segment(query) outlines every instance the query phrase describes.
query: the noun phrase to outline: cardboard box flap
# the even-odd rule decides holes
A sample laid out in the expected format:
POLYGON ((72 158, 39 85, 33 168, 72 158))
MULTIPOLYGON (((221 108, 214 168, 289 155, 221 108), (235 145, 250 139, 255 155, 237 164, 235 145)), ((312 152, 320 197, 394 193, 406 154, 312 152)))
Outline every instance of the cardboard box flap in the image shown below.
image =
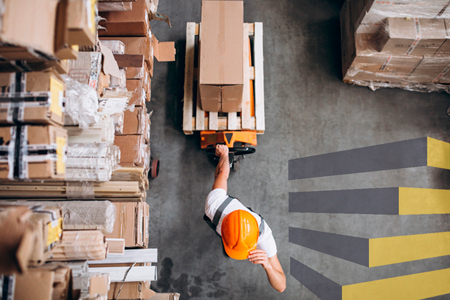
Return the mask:
POLYGON ((152 44, 154 56, 159 62, 166 62, 175 61, 175 57, 176 51, 174 42, 159 42, 155 36, 153 34, 152 39, 152 44))
POLYGON ((111 50, 100 42, 99 43, 99 47, 103 56, 103 71, 105 74, 120 78, 120 73, 118 65, 111 50))

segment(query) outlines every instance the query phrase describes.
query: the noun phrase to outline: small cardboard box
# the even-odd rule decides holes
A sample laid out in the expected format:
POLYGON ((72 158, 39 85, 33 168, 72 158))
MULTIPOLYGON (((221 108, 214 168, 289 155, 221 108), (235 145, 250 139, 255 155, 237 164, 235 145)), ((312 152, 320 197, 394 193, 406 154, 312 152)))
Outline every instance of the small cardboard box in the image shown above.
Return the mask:
POLYGON ((199 78, 201 103, 203 111, 222 112, 238 112, 242 110, 242 103, 244 79, 243 6, 243 1, 203 1, 202 4, 200 54, 200 73, 199 78))
POLYGON ((112 233, 107 233, 106 238, 121 238, 125 240, 125 247, 142 247, 146 248, 145 239, 144 226, 146 226, 146 215, 149 215, 145 211, 149 209, 148 203, 143 202, 113 202, 116 207, 116 219, 114 225, 114 229, 112 233))
POLYGON ((114 145, 117 145, 120 149, 121 153, 120 166, 127 167, 143 167, 145 164, 146 153, 145 142, 145 137, 142 135, 122 135, 118 136, 115 136, 114 145))
POLYGON ((0 179, 30 179, 34 180, 57 179, 65 179, 65 162, 67 142, 67 131, 62 128, 50 125, 44 126, 35 126, 27 125, 24 126, 0 127, 0 149, 3 153, 0 157, 0 179), (16 147, 21 150, 18 153, 16 147))
POLYGON ((371 81, 392 82, 396 82, 408 79, 408 77, 419 64, 422 60, 422 56, 418 57, 412 56, 396 56, 374 55, 369 56, 356 56, 351 66, 344 77, 344 82, 350 83, 360 81, 371 81))
POLYGON ((148 37, 149 25, 148 8, 145 0, 138 0, 132 4, 132 11, 123 11, 101 12, 98 14, 102 17, 106 19, 106 21, 100 21, 99 24, 107 29, 99 31, 99 36, 109 36, 148 37))
MULTIPOLYGON (((29 47, 42 52, 51 56, 54 55, 55 25, 56 21, 56 13, 58 1, 52 0, 33 1, 25 0, 6 0, 2 2, 2 16, 0 20, 0 42, 26 48, 29 47)), ((1 54, 3 58, 14 60, 21 60, 21 52, 15 49, 1 54)), ((8 47, 2 47, 2 51, 8 47)))
POLYGON ((446 75, 450 69, 450 56, 433 56, 431 57, 424 57, 420 64, 416 67, 412 73, 408 78, 409 81, 420 83, 449 83, 446 78, 446 75))
POLYGON ((19 124, 23 123, 34 124, 54 124, 63 125, 64 121, 63 102, 64 102, 65 84, 62 78, 54 70, 50 69, 42 72, 32 72, 26 73, 26 83, 24 92, 29 92, 22 95, 15 93, 14 89, 22 83, 16 81, 15 73, 4 73, 0 74, 0 88, 5 93, 0 104, 0 124, 19 124))
POLYGON ((129 100, 128 105, 143 106, 145 105, 146 99, 146 85, 144 84, 144 80, 139 80, 134 79, 132 80, 126 80, 126 84, 127 90, 133 92, 133 97, 129 100))
POLYGON ((67 5, 67 22, 68 36, 67 38, 69 45, 80 45, 84 46, 95 45, 96 29, 95 13, 96 5, 97 0, 68 0, 67 5))
POLYGON ((89 85, 95 89, 99 88, 98 87, 98 83, 101 70, 102 66, 102 52, 79 52, 77 60, 69 60, 69 70, 68 75, 73 79, 81 83, 89 85))
POLYGON ((389 18, 386 19, 386 24, 381 31, 381 35, 379 40, 381 52, 385 54, 402 55, 434 55, 446 40, 446 31, 445 24, 443 19, 421 19, 415 18, 411 19, 401 18, 389 18))

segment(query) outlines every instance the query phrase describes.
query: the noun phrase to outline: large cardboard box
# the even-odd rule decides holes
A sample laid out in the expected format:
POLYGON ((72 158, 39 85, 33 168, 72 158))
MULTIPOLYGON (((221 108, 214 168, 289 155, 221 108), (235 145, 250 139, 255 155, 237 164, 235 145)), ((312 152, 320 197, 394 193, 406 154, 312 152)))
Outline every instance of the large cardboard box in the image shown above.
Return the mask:
POLYGON ((446 75, 450 69, 450 56, 433 56, 431 57, 424 57, 420 64, 416 67, 412 73, 407 79, 412 82, 423 83, 449 83, 446 75))
POLYGON ((375 55, 369 56, 356 56, 353 61, 351 66, 347 71, 344 77, 344 82, 351 83, 357 83, 358 81, 389 82, 397 82, 408 79, 407 78, 419 64, 422 61, 423 57, 407 56, 397 56, 375 55))
POLYGON ((96 29, 95 11, 96 7, 96 0, 68 0, 67 5, 67 19, 68 37, 68 41, 69 45, 83 45, 81 46, 95 45, 96 29))
POLYGON ((126 135, 130 134, 133 135, 141 135, 145 134, 145 130, 147 129, 148 118, 147 111, 145 106, 141 107, 136 107, 133 112, 128 110, 124 112, 124 119, 123 134, 126 135))
POLYGON ((113 202, 117 209, 116 218, 114 225, 114 229, 112 233, 107 233, 106 238, 120 238, 125 239, 125 247, 142 247, 146 248, 148 244, 146 242, 147 238, 146 237, 148 227, 144 228, 148 223, 147 219, 149 207, 147 203, 143 202, 113 202))
POLYGON ((202 5, 200 53, 200 72, 199 77, 201 104, 204 111, 223 112, 238 112, 242 110, 242 105, 244 73, 243 5, 243 1, 203 1, 202 5))
POLYGON ((380 43, 381 52, 386 54, 401 55, 434 55, 442 45, 446 38, 446 31, 445 24, 443 19, 423 19, 415 18, 411 19, 401 18, 386 18, 386 25, 381 32, 380 43))
POLYGON ((27 125, 24 126, 0 127, 0 148, 1 152, 0 161, 0 179, 30 179, 34 180, 57 179, 65 179, 65 162, 67 142, 67 131, 62 128, 50 125, 46 126, 35 126, 27 125))
POLYGON ((21 77, 17 78, 15 73, 4 73, 0 74, 0 88, 4 94, 1 96, 2 100, 0 104, 0 124, 19 124, 23 123, 34 124, 56 124, 63 125, 64 121, 63 102, 64 102, 65 84, 62 78, 53 69, 42 72, 35 72, 23 73, 26 77, 26 86, 22 86, 21 77), (29 93, 18 94, 15 89, 20 86, 22 91, 29 93))
POLYGON ((102 17, 106 19, 106 21, 100 21, 99 25, 105 27, 106 30, 99 30, 99 36, 109 36, 148 37, 149 25, 148 8, 145 0, 138 0, 132 4, 132 11, 123 11, 101 12, 98 14, 102 17))
MULTIPOLYGON (((31 1, 27 0, 4 0, 1 5, 4 10, 2 10, 0 21, 0 42, 26 48, 30 47, 53 57, 54 54, 55 24, 56 18, 56 13, 58 1, 54 0, 31 1)), ((3 47, 0 51, 2 58, 17 60, 26 59, 27 51, 17 51, 16 47, 8 51, 8 47, 3 47)))
POLYGON ((69 60, 69 70, 68 75, 73 79, 83 84, 87 84, 96 89, 98 88, 98 83, 100 74, 102 67, 102 52, 79 52, 77 60, 69 60))
POLYGON ((143 135, 123 135, 119 136, 115 136, 114 141, 114 145, 117 145, 120 149, 121 153, 120 166, 127 167, 143 167, 145 164, 146 155, 145 138, 143 135))

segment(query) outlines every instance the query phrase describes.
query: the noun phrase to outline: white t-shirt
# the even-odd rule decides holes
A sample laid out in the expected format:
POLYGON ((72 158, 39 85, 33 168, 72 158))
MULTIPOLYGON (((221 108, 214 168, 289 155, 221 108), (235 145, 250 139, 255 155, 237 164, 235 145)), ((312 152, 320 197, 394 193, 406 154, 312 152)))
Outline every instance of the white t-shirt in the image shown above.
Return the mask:
MULTIPOLYGON (((213 220, 215 214, 220 205, 229 197, 224 189, 215 189, 209 193, 206 200, 205 209, 205 213, 207 217, 213 220)), ((275 241, 270 228, 265 221, 264 230, 261 234, 258 239, 257 245, 257 249, 264 250, 269 258, 275 256, 277 253, 277 249, 275 241)), ((261 217, 257 214, 251 211, 246 207, 237 199, 233 199, 224 210, 216 228, 217 233, 221 236, 221 228, 224 217, 228 214, 236 210, 244 210, 250 212, 256 219, 259 226, 261 222, 261 217)))

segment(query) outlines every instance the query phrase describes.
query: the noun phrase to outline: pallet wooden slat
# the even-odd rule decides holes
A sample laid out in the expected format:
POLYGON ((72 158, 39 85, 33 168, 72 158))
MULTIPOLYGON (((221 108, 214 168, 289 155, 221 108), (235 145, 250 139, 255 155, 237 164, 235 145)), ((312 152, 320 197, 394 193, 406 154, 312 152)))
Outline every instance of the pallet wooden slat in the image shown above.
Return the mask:
POLYGON ((209 112, 209 130, 218 130, 218 113, 216 112, 209 112))
POLYGON ((195 38, 196 24, 193 22, 188 22, 186 30, 186 46, 185 69, 185 76, 183 113, 183 129, 186 134, 193 134, 192 127, 193 101, 193 86, 194 82, 193 78, 195 47, 195 38))
MULTIPOLYGON (((197 68, 197 74, 196 72, 197 78, 197 87, 196 116, 196 120, 195 129, 198 130, 205 130, 205 126, 204 119, 205 114, 203 110, 201 108, 200 93, 200 89, 198 88, 198 84, 200 72, 199 68, 197 68)), ((199 36, 199 41, 201 41, 201 33, 200 35, 201 29, 201 24, 198 24, 198 26, 196 26, 197 33, 199 36)))
POLYGON ((255 23, 254 52, 255 68, 254 66, 255 98, 255 106, 256 128, 257 131, 260 132, 265 130, 265 123, 264 92, 264 71, 263 40, 263 24, 259 22, 255 23))
POLYGON ((236 130, 238 129, 237 118, 237 113, 235 112, 232 112, 228 113, 228 120, 227 129, 230 130, 236 130))
POLYGON ((249 42, 248 38, 249 24, 245 23, 244 25, 243 34, 244 58, 243 58, 245 68, 244 77, 243 93, 242 110, 241 114, 242 120, 242 129, 251 130, 251 121, 250 116, 251 118, 250 89, 250 83, 248 68, 250 63, 249 56, 249 42))

